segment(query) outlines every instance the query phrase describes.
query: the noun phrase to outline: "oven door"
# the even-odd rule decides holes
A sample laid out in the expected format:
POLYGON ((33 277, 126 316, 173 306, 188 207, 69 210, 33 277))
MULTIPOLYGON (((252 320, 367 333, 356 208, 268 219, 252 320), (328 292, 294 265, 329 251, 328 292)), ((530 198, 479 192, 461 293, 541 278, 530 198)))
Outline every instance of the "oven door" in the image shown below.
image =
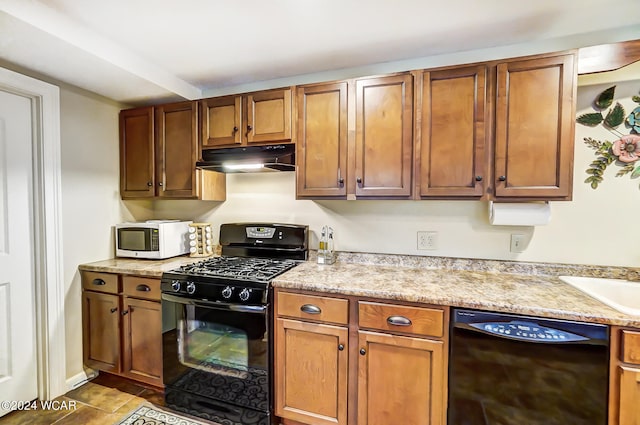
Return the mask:
POLYGON ((257 424, 268 424, 270 405, 269 393, 270 385, 269 369, 268 316, 268 305, 250 306, 238 304, 228 304, 194 299, 168 294, 162 294, 163 324, 163 367, 165 390, 165 401, 169 407, 222 423, 257 424))

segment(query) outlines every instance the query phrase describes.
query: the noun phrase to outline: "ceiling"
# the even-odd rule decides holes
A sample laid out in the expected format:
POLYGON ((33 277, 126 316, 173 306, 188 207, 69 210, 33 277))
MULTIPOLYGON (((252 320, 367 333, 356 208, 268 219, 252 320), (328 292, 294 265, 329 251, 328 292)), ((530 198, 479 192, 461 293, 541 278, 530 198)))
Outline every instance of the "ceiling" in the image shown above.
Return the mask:
POLYGON ((0 64, 8 64, 77 86, 126 104, 139 105, 172 100, 202 98, 257 82, 274 81, 303 76, 320 75, 338 70, 363 69, 372 64, 393 63, 419 58, 450 57, 461 52, 478 52, 510 46, 552 46, 578 47, 640 37, 640 0, 538 0, 529 2, 509 0, 452 0, 446 1, 412 0, 20 0, 0 0, 0 64))

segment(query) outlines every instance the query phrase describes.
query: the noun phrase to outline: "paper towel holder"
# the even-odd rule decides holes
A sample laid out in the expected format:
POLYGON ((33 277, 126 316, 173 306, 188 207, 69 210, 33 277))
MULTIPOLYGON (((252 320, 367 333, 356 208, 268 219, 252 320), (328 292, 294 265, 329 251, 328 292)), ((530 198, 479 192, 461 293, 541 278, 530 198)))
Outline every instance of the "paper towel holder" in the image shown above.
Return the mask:
POLYGON ((549 223, 551 216, 550 206, 549 201, 521 202, 496 202, 489 200, 488 207, 489 223, 492 225, 517 226, 532 226, 545 225, 549 223), (496 215, 495 208, 499 205, 503 205, 499 208, 503 210, 501 213, 496 215))

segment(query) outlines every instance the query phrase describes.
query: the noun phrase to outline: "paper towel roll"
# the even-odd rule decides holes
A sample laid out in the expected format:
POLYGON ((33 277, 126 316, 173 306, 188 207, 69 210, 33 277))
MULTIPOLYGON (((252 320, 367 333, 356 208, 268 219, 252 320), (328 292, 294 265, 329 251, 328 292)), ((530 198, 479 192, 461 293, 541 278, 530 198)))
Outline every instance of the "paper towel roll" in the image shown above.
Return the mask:
POLYGON ((548 202, 540 203, 529 202, 519 203, 499 203, 489 202, 489 220, 490 224, 495 225, 533 226, 540 225, 545 225, 549 223, 551 216, 550 206, 548 202))

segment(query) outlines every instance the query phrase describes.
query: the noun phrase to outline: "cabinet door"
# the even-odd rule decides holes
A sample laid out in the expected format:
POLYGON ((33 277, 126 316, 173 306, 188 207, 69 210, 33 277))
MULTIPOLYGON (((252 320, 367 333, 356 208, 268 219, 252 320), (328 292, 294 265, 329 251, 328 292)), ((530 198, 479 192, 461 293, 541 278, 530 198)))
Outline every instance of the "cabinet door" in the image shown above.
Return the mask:
POLYGON ((136 198, 155 197, 154 134, 153 107, 135 109, 120 111, 120 190, 122 198, 136 198))
POLYGON ((346 196, 346 188, 344 182, 346 176, 347 158, 347 82, 318 85, 297 88, 298 130, 296 151, 297 171, 297 197, 333 197, 346 196))
POLYGON ((382 425, 395 424, 418 425, 444 425, 446 408, 445 363, 444 342, 418 338, 404 337, 385 334, 359 331, 358 394, 358 425, 382 425))
POLYGON ((120 342, 119 311, 119 296, 110 294, 87 291, 83 291, 83 304, 82 308, 83 320, 83 357, 85 365, 97 369, 116 373, 120 372, 120 353, 121 347, 120 342))
POLYGON ((242 96, 224 96, 224 97, 205 99, 200 101, 200 109, 201 117, 200 121, 202 145, 205 148, 209 147, 230 146, 236 145, 242 143, 242 107, 242 96))
POLYGON ((408 74, 378 78, 356 80, 356 111, 355 176, 356 181, 355 192, 356 196, 410 197, 411 189, 413 131, 412 133, 413 91, 412 76, 408 74))
POLYGON ((275 414, 280 417, 314 425, 346 425, 347 413, 348 329, 344 327, 308 323, 278 318, 276 322, 275 355, 275 414))
POLYGON ((133 379, 161 386, 162 382, 162 318, 161 303, 124 297, 123 302, 123 373, 133 379))
POLYGON ((198 192, 195 164, 198 157, 197 122, 197 102, 181 102, 172 104, 157 106, 155 113, 156 139, 156 168, 157 174, 156 179, 158 197, 165 198, 197 198, 198 192))
POLYGON ((483 194, 483 180, 485 176, 485 144, 486 124, 485 113, 486 69, 484 65, 431 72, 424 72, 421 97, 421 140, 419 152, 420 164, 420 196, 427 197, 457 196, 478 197, 483 194))
POLYGON ((570 199, 572 190, 576 81, 576 68, 573 54, 503 63, 497 65, 496 141, 495 150, 495 196, 500 197, 562 198, 570 199))
POLYGON ((246 96, 247 109, 246 136, 247 143, 278 142, 291 140, 292 106, 292 93, 291 89, 280 89, 253 93, 246 96))
POLYGON ((624 367, 619 367, 620 381, 620 390, 619 425, 640 425, 640 369, 624 367))

